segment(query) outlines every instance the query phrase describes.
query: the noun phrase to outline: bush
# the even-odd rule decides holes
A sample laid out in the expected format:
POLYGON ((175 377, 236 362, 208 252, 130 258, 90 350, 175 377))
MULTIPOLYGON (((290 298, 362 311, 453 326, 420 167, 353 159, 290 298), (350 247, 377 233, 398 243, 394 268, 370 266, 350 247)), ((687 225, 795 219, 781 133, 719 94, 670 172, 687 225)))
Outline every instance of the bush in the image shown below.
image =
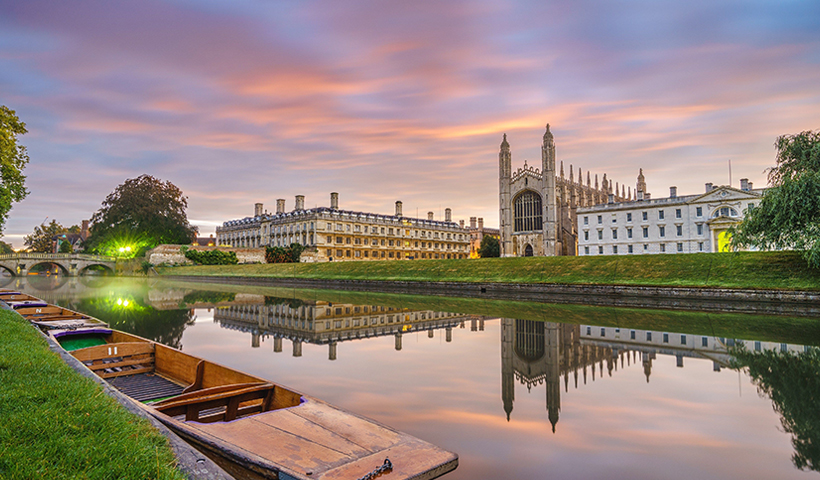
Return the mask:
POLYGON ((297 243, 293 243, 287 247, 266 246, 265 259, 267 263, 299 263, 301 254, 303 252, 305 247, 297 243))
POLYGON ((219 250, 213 250, 201 251, 189 249, 186 247, 182 247, 181 251, 186 258, 192 261, 196 264, 203 265, 226 265, 237 264, 238 260, 235 251, 226 252, 219 250))

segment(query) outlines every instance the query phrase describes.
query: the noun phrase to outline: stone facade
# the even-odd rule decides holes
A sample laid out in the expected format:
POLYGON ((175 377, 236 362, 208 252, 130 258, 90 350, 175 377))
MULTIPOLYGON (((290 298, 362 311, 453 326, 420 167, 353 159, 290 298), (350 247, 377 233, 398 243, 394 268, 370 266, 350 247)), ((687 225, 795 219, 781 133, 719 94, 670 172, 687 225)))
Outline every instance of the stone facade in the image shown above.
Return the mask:
POLYGON ((149 263, 156 265, 191 265, 194 263, 185 257, 180 248, 185 247, 192 250, 205 251, 217 249, 224 251, 231 251, 236 253, 239 264, 256 263, 265 263, 265 250, 258 248, 209 247, 187 245, 160 245, 146 253, 146 257, 149 263))
POLYGON ((330 198, 330 207, 304 208, 304 196, 296 196, 296 208, 289 212, 285 212, 285 200, 278 199, 276 214, 268 214, 262 210, 262 204, 255 204, 255 216, 225 222, 217 230, 217 244, 238 247, 259 247, 272 246, 287 247, 294 242, 309 248, 301 260, 313 262, 359 260, 446 259, 460 259, 469 257, 469 231, 452 220, 451 210, 446 208, 444 221, 434 219, 433 212, 428 212, 427 219, 405 217, 402 213, 402 202, 397 200, 395 214, 389 215, 343 210, 338 208, 338 194, 333 192, 330 198))
MULTIPOLYGON (((652 200, 648 195, 639 195, 639 200, 624 202, 610 203, 577 209, 577 229, 579 233, 579 255, 667 254, 727 251, 730 238, 728 231, 732 227, 740 223, 746 211, 760 202, 764 189, 753 189, 748 179, 741 179, 741 189, 725 186, 706 185, 706 193, 678 197, 676 187, 670 187, 670 197, 652 200)), ((645 188, 642 172, 637 182, 645 188)))
POLYGON ((481 243, 485 236, 490 236, 500 241, 500 230, 492 228, 485 227, 483 218, 470 217, 470 224, 469 228, 470 240, 470 258, 479 258, 478 250, 480 249, 481 243))
POLYGON ((610 194, 617 201, 627 200, 632 195, 631 190, 627 193, 626 188, 608 180, 605 173, 600 184, 596 173, 593 187, 591 175, 587 172, 585 184, 580 169, 576 180, 573 165, 569 169, 569 178, 565 177, 563 163, 560 164, 560 170, 556 170, 556 157, 554 139, 547 124, 542 144, 542 163, 540 169, 526 165, 512 173, 511 149, 505 133, 500 147, 499 160, 500 244, 502 256, 535 256, 576 255, 577 249, 576 208, 608 202, 610 194))

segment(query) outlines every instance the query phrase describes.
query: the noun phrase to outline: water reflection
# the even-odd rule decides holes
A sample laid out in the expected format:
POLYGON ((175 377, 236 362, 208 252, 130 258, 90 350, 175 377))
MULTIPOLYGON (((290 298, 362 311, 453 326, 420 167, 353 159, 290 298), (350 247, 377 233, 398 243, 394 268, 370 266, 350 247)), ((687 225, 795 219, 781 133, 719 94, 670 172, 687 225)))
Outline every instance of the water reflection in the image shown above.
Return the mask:
POLYGON ((224 328, 251 333, 251 347, 258 348, 262 340, 272 336, 274 343, 274 352, 282 352, 282 339, 291 340, 293 348, 293 356, 298 357, 302 355, 302 344, 306 342, 319 345, 328 345, 328 360, 336 360, 339 342, 391 335, 395 337, 395 350, 401 351, 403 334, 425 330, 431 339, 435 330, 444 330, 447 342, 452 341, 452 329, 467 320, 484 322, 483 317, 427 310, 414 310, 389 306, 345 304, 321 301, 306 301, 265 297, 263 303, 217 307, 214 313, 214 320, 224 328))
POLYGON ((816 347, 820 334, 816 320, 520 303, 344 292, 112 281, 95 287, 70 278, 64 285, 15 283, 13 287, 98 317, 118 327, 262 377, 271 378, 458 452, 462 460, 458 470, 445 478, 541 478, 547 470, 552 478, 799 478, 799 468, 817 468, 819 367, 816 347), (765 397, 742 393, 750 378, 765 397))

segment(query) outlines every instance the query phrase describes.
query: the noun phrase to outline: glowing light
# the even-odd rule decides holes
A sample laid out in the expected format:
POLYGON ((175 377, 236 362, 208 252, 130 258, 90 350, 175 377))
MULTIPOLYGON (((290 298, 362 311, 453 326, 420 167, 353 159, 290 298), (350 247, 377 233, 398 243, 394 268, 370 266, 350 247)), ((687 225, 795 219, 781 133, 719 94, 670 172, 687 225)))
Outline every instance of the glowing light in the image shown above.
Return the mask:
POLYGON ((121 306, 123 304, 123 300, 120 298, 118 298, 116 303, 121 306))

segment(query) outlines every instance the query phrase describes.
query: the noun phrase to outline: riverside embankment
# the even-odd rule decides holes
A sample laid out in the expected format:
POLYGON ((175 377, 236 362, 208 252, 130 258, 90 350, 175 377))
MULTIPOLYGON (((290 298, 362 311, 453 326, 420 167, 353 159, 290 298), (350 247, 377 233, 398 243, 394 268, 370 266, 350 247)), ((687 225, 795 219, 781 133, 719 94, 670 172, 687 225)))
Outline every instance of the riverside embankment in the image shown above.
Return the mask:
POLYGON ((497 259, 357 262, 337 262, 317 264, 262 264, 221 266, 159 267, 160 275, 191 281, 251 285, 282 285, 305 288, 318 288, 546 302, 712 311, 812 315, 820 314, 820 271, 809 269, 799 255, 791 252, 742 252, 714 254, 624 256, 503 258, 497 259))

